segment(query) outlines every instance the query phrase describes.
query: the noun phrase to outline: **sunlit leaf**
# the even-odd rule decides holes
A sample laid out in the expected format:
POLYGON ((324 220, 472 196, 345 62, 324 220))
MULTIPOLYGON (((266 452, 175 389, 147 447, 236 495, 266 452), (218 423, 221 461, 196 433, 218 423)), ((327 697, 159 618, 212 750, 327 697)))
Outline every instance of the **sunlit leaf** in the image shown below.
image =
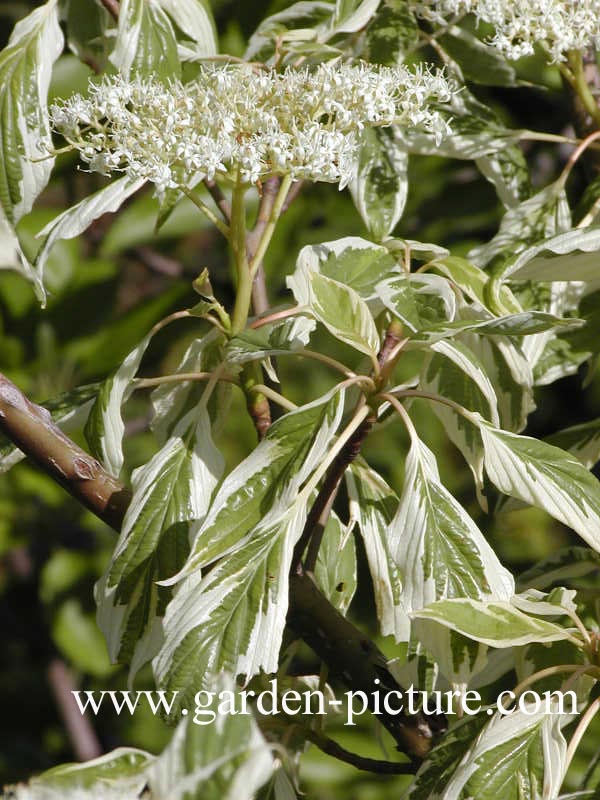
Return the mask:
POLYGON ((116 212, 126 199, 133 195, 144 184, 144 180, 140 179, 133 181, 127 177, 122 177, 95 193, 87 197, 72 207, 60 214, 40 231, 37 236, 43 240, 42 245, 36 257, 35 265, 40 281, 43 281, 45 266, 53 246, 59 240, 77 237, 86 230, 93 222, 104 214, 116 212))
POLYGON ((324 531, 315 569, 315 579, 320 589, 335 607, 340 611, 345 614, 355 593, 357 585, 357 565, 354 538, 345 527, 335 512, 331 512, 324 531))
POLYGON ((288 601, 288 582, 293 548, 303 529, 311 485, 299 490, 321 462, 328 450, 339 425, 343 408, 343 394, 334 390, 322 398, 285 415, 275 422, 253 452, 225 479, 215 497, 206 519, 198 528, 187 563, 173 581, 184 578, 168 608, 165 622, 166 640, 153 665, 161 687, 180 690, 179 704, 223 670, 250 676, 262 669, 269 672, 275 671, 284 627, 288 601), (219 559, 217 565, 203 576, 201 570, 219 559))
POLYGON ((19 262, 24 276, 34 282, 38 296, 45 302, 45 290, 24 255, 14 231, 16 223, 31 210, 34 201, 47 184, 54 164, 54 158, 49 156, 52 146, 48 117, 47 102, 52 66, 62 51, 63 37, 59 24, 58 0, 49 0, 15 25, 6 48, 0 52, 0 105, 2 109, 0 121, 0 238, 6 248, 3 252, 4 266, 15 267, 19 262))
POLYGON ((407 641, 409 630, 409 621, 401 599, 402 581, 399 567, 392 555, 389 541, 390 525, 398 505, 398 499, 396 495, 379 474, 360 459, 352 464, 346 475, 350 505, 351 520, 356 522, 363 541, 371 575, 378 619, 383 635, 393 635, 397 641, 407 641))
POLYGON ((224 711, 220 704, 229 703, 234 710, 241 708, 241 700, 232 680, 222 679, 211 694, 199 697, 200 709, 189 708, 190 713, 197 713, 197 717, 181 720, 169 744, 147 771, 151 799, 188 800, 200 797, 204 800, 253 800, 258 790, 270 778, 274 765, 271 748, 260 732, 252 713, 235 713, 224 711))
POLYGON ((96 589, 99 624, 105 635, 112 660, 131 662, 132 675, 146 661, 155 655, 162 641, 162 617, 171 592, 167 588, 158 586, 156 582, 168 578, 182 568, 189 551, 189 526, 192 521, 203 519, 208 509, 213 491, 223 471, 224 461, 212 441, 210 419, 204 403, 200 403, 178 421, 164 445, 146 464, 134 471, 132 478, 133 494, 111 562, 96 589))
POLYGON ((105 380, 101 386, 85 427, 85 435, 93 454, 102 462, 109 473, 116 476, 120 474, 124 459, 122 445, 125 425, 121 415, 121 408, 131 391, 132 387, 131 383, 137 371, 150 340, 150 336, 146 336, 128 355, 115 373, 105 380))
POLYGON ((408 179, 407 175, 408 157, 403 147, 399 146, 392 132, 384 128, 365 129, 362 137, 358 160, 357 174, 350 187, 355 204, 365 224, 375 240, 380 241, 391 233, 402 216, 408 191, 408 179))
POLYGON ((537 800, 542 797, 556 797, 562 784, 567 764, 566 760, 567 744, 560 728, 562 723, 560 714, 537 710, 531 705, 524 710, 518 710, 510 716, 495 715, 479 735, 447 785, 444 797, 475 797, 479 800, 495 800, 500 796, 509 800, 537 800))
POLYGON ((551 642, 570 638, 569 631, 553 623, 527 615, 506 601, 453 598, 437 601, 422 609, 413 611, 411 615, 415 623, 415 632, 419 638, 424 625, 447 627, 469 638, 497 648, 518 646, 534 642, 551 642))
POLYGON ((422 441, 413 436, 406 463, 404 486, 397 511, 390 524, 389 547, 403 577, 402 602, 407 612, 424 608, 434 601, 452 597, 489 598, 508 600, 514 592, 514 582, 510 573, 504 568, 470 516, 441 482, 435 457, 422 441))
POLYGON ((110 57, 111 61, 124 76, 136 75, 166 80, 180 77, 181 70, 174 30, 168 17, 161 7, 159 0, 122 0, 120 6, 118 28, 115 47, 110 57))
POLYGON ((577 532, 594 549, 600 552, 600 483, 574 456, 554 446, 527 436, 522 436, 495 428, 482 420, 479 426, 483 440, 485 469, 490 479, 501 492, 542 509, 577 532))

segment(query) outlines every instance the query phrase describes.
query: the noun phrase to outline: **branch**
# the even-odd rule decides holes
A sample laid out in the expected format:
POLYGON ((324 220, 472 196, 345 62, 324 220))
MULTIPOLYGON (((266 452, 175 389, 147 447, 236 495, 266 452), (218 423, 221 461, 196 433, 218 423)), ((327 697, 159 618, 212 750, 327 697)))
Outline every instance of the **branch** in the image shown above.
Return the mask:
POLYGON ((231 220, 231 205, 223 192, 217 183, 211 179, 205 179, 204 184, 210 194, 221 212, 225 221, 229 224, 231 220))
MULTIPOLYGON (((347 468, 356 458, 376 419, 376 414, 374 413, 365 419, 330 466, 320 490, 308 515, 301 535, 295 547, 292 562, 292 570, 312 572, 315 567, 324 530, 342 478, 347 468), (301 568, 302 556, 308 544, 309 548, 304 566, 301 568)), ((393 320, 388 329, 377 358, 382 374, 387 373, 393 368, 402 342, 401 335, 401 326, 393 320)))
POLYGON ((100 0, 101 3, 113 18, 117 22, 119 17, 120 8, 118 0, 100 0))
POLYGON ((415 765, 409 762, 394 762, 378 760, 364 757, 347 750, 330 738, 312 729, 303 728, 302 732, 306 739, 312 742, 323 752, 341 761, 352 765, 360 770, 382 774, 413 774, 415 770, 415 765))
POLYGON ((292 569, 297 572, 312 572, 315 567, 322 536, 342 478, 347 468, 357 456, 364 440, 370 431, 375 420, 374 414, 364 420, 351 437, 330 466, 315 500, 308 514, 302 533, 295 546, 292 563, 292 569), (304 567, 301 566, 302 555, 310 541, 309 551, 304 567))
MULTIPOLYGON (((119 532, 130 498, 130 493, 118 479, 108 474, 101 465, 82 450, 55 426, 46 410, 28 400, 17 387, 0 373, 0 430, 42 469, 107 524, 119 532)), ((374 688, 379 685, 382 692, 402 690, 387 668, 387 661, 376 645, 348 620, 338 612, 320 591, 309 574, 301 569, 290 578, 290 604, 288 622, 330 668, 354 691, 362 690, 366 693, 372 710, 378 693, 374 688)), ((421 714, 411 716, 382 714, 378 717, 396 740, 400 750, 410 755, 417 763, 430 750, 434 733, 443 726, 433 717, 431 723, 421 714)))
POLYGON ((293 183, 289 191, 285 201, 282 208, 282 214, 286 212, 289 208, 293 201, 298 197, 304 186, 304 181, 298 180, 293 183))
POLYGON ((179 261, 164 255, 147 246, 140 246, 132 249, 132 254, 145 266, 154 272, 171 277, 178 277, 182 275, 183 271, 183 266, 179 261))
MULTIPOLYGON (((280 185, 280 179, 275 176, 269 178, 264 182, 256 222, 253 229, 248 235, 247 245, 248 261, 252 262, 259 243, 269 222, 275 201, 277 197, 280 185)), ((253 306, 256 316, 264 313, 269 309, 269 304, 264 269, 261 261, 257 268, 253 283, 252 294, 253 306)))
POLYGON ((119 529, 123 516, 131 497, 130 492, 115 478, 107 473, 97 461, 68 438, 53 422, 47 410, 29 401, 13 383, 0 373, 0 430, 46 473, 65 488, 69 493, 111 526, 119 529))
POLYGON ((387 660, 377 646, 336 609, 330 603, 317 586, 310 574, 300 571, 290 577, 290 605, 287 622, 329 668, 330 672, 336 675, 353 691, 362 691, 366 696, 369 710, 379 712, 376 716, 397 742, 398 750, 407 754, 418 764, 432 748, 434 735, 445 728, 445 717, 426 717, 420 712, 414 715, 386 713, 383 697, 390 692, 398 692, 398 702, 405 702, 399 698, 405 693, 388 669, 387 660))
POLYGON ((87 761, 98 757, 104 753, 102 749, 88 715, 82 715, 72 693, 77 688, 70 671, 62 660, 54 659, 48 666, 47 676, 66 729, 74 754, 79 761, 87 761))
MULTIPOLYGON (((247 408, 256 429, 259 439, 262 440, 272 423, 273 418, 270 404, 265 394, 253 392, 254 386, 262 384, 260 367, 253 365, 252 369, 248 371, 248 379, 243 382, 247 400, 247 408)), ((256 221, 253 230, 247 233, 246 240, 246 250, 248 263, 252 262, 265 230, 269 222, 280 184, 279 178, 271 177, 264 182, 256 221)), ((262 262, 257 265, 252 284, 251 294, 254 313, 258 315, 265 313, 270 308, 266 283, 266 278, 262 262)), ((265 379, 267 386, 270 382, 268 376, 265 379)))

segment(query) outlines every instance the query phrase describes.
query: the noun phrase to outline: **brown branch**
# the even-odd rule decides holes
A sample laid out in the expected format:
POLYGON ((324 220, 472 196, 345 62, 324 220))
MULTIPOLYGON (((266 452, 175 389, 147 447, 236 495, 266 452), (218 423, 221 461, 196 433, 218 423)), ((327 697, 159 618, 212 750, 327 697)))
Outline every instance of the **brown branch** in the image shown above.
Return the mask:
MULTIPOLYGON (((376 419, 376 415, 372 414, 364 420, 329 467, 322 485, 308 515, 301 535, 295 547, 292 563, 292 571, 297 571, 301 567, 302 557, 307 546, 309 548, 302 571, 312 572, 315 568, 324 530, 342 478, 346 470, 358 455, 365 439, 368 435, 376 419)), ((383 374, 395 364, 394 352, 401 341, 402 328, 396 321, 391 321, 377 358, 383 374)))
POLYGON ((312 572, 315 567, 322 536, 342 478, 347 468, 357 456, 364 440, 374 424, 375 417, 371 414, 362 423, 346 443, 329 468, 315 500, 308 514, 302 533, 295 546, 292 563, 292 570, 312 572), (310 545, 304 567, 301 566, 303 553, 310 541, 310 545))
POLYGON ((421 713, 410 715, 406 713, 388 714, 382 700, 390 692, 399 692, 398 698, 405 692, 389 671, 386 658, 376 645, 335 608, 330 603, 317 586, 310 574, 301 570, 290 577, 290 605, 287 621, 290 626, 314 651, 328 667, 331 673, 336 675, 354 692, 362 691, 366 695, 368 707, 371 711, 378 711, 377 717, 397 742, 398 750, 407 753, 416 764, 425 757, 431 748, 434 735, 445 728, 444 716, 428 718, 421 713))
POLYGON ((391 762, 364 757, 347 750, 330 738, 312 729, 302 728, 302 734, 323 752, 343 762, 351 765, 360 770, 381 774, 414 774, 416 765, 410 762, 391 762))
MULTIPOLYGON (((248 378, 244 382, 248 411, 254 423, 259 439, 262 440, 272 423, 272 411, 268 399, 262 394, 249 391, 252 386, 262 382, 259 375, 260 368, 253 364, 251 368, 247 368, 248 378)), ((253 229, 246 235, 246 249, 248 262, 251 262, 269 220, 277 195, 280 182, 278 177, 271 177, 264 182, 256 221, 253 229)), ((266 279, 262 263, 257 268, 252 287, 252 304, 255 314, 264 314, 269 308, 269 302, 266 284, 266 279)), ((270 381, 268 376, 264 378, 268 385, 270 381)))
POLYGON ((79 761, 87 761, 99 757, 103 751, 90 720, 88 716, 81 713, 72 693, 77 689, 72 674, 63 661, 59 659, 54 659, 49 663, 47 674, 49 683, 53 693, 67 732, 74 754, 79 761))
POLYGON ((223 216, 225 221, 229 224, 231 220, 231 204, 217 183, 211 179, 205 179, 204 184, 223 216))
POLYGON ((293 201, 297 198, 304 187, 304 181, 298 180, 292 184, 282 207, 282 214, 286 212, 289 208, 293 201))
POLYGON ((119 17, 120 8, 118 0, 100 0, 101 3, 113 18, 117 22, 119 17))
POLYGON ((132 249, 131 253, 145 266, 153 272, 171 277, 180 277, 183 272, 183 267, 180 262, 170 257, 166 256, 147 246, 140 246, 132 249))
POLYGON ((109 475, 98 462, 66 436, 53 422, 47 410, 29 401, 13 383, 0 373, 0 430, 20 448, 27 456, 78 500, 111 526, 119 528, 131 495, 115 477, 109 475))
POLYGON ((248 412, 254 424, 260 442, 264 438, 272 423, 271 407, 266 396, 259 392, 246 392, 246 404, 248 412))
MULTIPOLYGON (((274 176, 269 178, 264 182, 256 222, 252 231, 248 234, 247 243, 248 260, 251 262, 267 225, 270 219, 272 211, 279 190, 280 182, 279 177, 274 176)), ((258 315, 265 313, 269 307, 269 303, 264 270, 261 262, 257 268, 252 289, 252 297, 254 312, 258 315)))

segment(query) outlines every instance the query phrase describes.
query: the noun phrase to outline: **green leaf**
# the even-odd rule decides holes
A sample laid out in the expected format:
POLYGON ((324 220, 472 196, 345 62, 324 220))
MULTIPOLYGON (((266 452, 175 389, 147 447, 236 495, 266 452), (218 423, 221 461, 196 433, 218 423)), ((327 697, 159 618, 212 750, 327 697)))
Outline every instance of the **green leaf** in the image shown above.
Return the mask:
POLYGON ((363 56, 368 62, 390 66, 402 64, 407 54, 419 44, 419 31, 418 24, 408 0, 383 0, 368 25, 365 35, 365 42, 363 56))
MULTIPOLYGON (((569 332, 564 338, 573 350, 580 353, 586 351, 596 354, 599 350, 598 341, 598 336, 600 332, 600 290, 593 290, 581 297, 582 291, 569 292, 570 285, 563 282, 552 284, 550 288, 559 295, 558 301, 560 304, 560 293, 565 298, 562 302, 566 305, 569 301, 579 301, 577 312, 585 321, 585 325, 579 330, 569 332)), ((581 285, 576 283, 575 287, 581 290, 581 285)), ((589 285, 589 289, 594 288, 589 285)))
POLYGON ((251 533, 252 529, 264 519, 268 509, 281 503, 287 507, 327 452, 340 423, 344 400, 344 391, 334 389, 323 397, 284 415, 271 426, 263 439, 250 455, 229 474, 217 492, 206 520, 196 527, 191 555, 183 574, 190 574, 195 568, 207 565, 224 555, 251 533))
POLYGON ((248 329, 233 337, 229 340, 226 350, 228 363, 243 363, 253 360, 271 357, 301 349, 308 344, 310 333, 315 329, 315 321, 305 316, 300 315, 283 320, 266 324, 254 330, 248 329))
POLYGON ((111 562, 96 589, 99 624, 105 635, 112 660, 131 661, 132 677, 139 667, 155 655, 162 641, 162 618, 170 592, 155 582, 168 578, 181 569, 189 551, 189 525, 194 520, 202 520, 207 512, 213 491, 223 472, 224 461, 212 441, 210 420, 205 403, 201 402, 177 423, 164 445, 146 464, 134 471, 132 476, 133 494, 111 562))
POLYGON ((356 552, 354 538, 335 513, 331 512, 325 528, 315 569, 315 579, 320 589, 330 601, 342 614, 346 613, 357 587, 357 571, 356 552))
POLYGON ((533 247, 527 249, 508 264, 503 273, 504 280, 509 277, 513 280, 529 280, 550 282, 555 281, 591 281, 597 279, 599 274, 598 263, 598 251, 600 251, 600 227, 592 227, 583 229, 575 229, 555 236, 533 247))
MULTIPOLYGON (((390 237, 383 242, 383 246, 394 255, 398 262, 406 265, 406 262, 414 261, 422 263, 427 263, 434 260, 447 258, 451 252, 446 248, 430 242, 422 242, 415 240, 397 237, 390 237)), ((400 273, 400 268, 395 271, 400 273)))
MULTIPOLYGON (((543 698, 548 697, 547 693, 564 693, 565 688, 569 690, 563 697, 563 707, 560 711, 577 713, 588 705, 591 699, 590 694, 596 682, 592 676, 585 674, 586 655, 569 640, 550 644, 532 644, 515 650, 514 668, 518 683, 539 671, 559 665, 581 665, 582 673, 572 673, 568 680, 565 673, 551 671, 540 682, 536 682, 536 690, 543 698)), ((570 721, 569 717, 564 718, 564 722, 570 721)))
MULTIPOLYGON (((485 287, 490 278, 488 274, 468 260, 454 256, 448 256, 435 260, 435 269, 442 273, 456 284, 471 299, 483 306, 487 306, 485 287)), ((507 286, 501 286, 500 297, 503 307, 509 312, 518 313, 522 312, 522 307, 507 286)))
MULTIPOLYGON (((446 397, 467 409, 481 414, 483 418, 499 423, 497 400, 494 387, 481 362, 473 352, 461 342, 443 340, 431 345, 434 352, 425 364, 421 375, 420 386, 423 390, 446 397)), ((483 488, 483 449, 480 432, 473 423, 447 406, 440 403, 432 403, 432 409, 443 425, 446 433, 454 444, 460 449, 471 469, 479 491, 483 488)))
POLYGON ((495 800, 499 797, 508 800, 538 800, 542 797, 557 797, 564 778, 567 765, 566 757, 567 745, 559 727, 564 724, 561 714, 535 710, 531 704, 525 711, 518 710, 510 716, 495 715, 479 735, 448 783, 445 792, 445 797, 468 798, 475 797, 479 800, 495 800))
POLYGON ((497 400, 494 386, 487 374, 483 365, 476 355, 463 342, 443 340, 431 344, 430 348, 434 353, 424 372, 424 382, 443 396, 447 396, 469 409, 481 413, 484 418, 498 424, 497 400))
POLYGON ((128 397, 132 389, 131 383, 137 371, 150 340, 150 335, 147 335, 127 356, 117 370, 103 382, 84 429, 86 439, 94 456, 101 460, 107 471, 114 476, 119 476, 122 468, 124 459, 122 445, 125 427, 121 414, 121 407, 128 397))
POLYGON ((376 291, 384 306, 394 314, 412 334, 436 327, 441 322, 446 323, 454 319, 456 312, 456 298, 448 281, 440 276, 429 274, 401 274, 382 281, 377 284, 376 291))
POLYGON ((398 505, 398 498, 380 475, 359 458, 350 467, 345 474, 350 504, 351 522, 356 522, 362 537, 371 576, 378 618, 383 636, 393 635, 398 642, 408 639, 409 621, 401 599, 402 583, 399 567, 392 555, 389 540, 390 525, 398 505))
POLYGON ((463 328, 464 331, 472 331, 478 335, 491 336, 527 336, 559 329, 563 331, 581 328, 585 324, 585 320, 571 317, 564 318, 540 311, 523 311, 518 313, 490 319, 475 323, 468 327, 463 328))
MULTIPOLYGON (((108 587, 115 586, 153 555, 160 538, 165 532, 181 523, 202 520, 206 514, 212 494, 224 469, 224 460, 212 441, 210 420, 204 403, 200 404, 178 422, 168 440, 148 463, 134 471, 132 476, 133 496, 126 513, 121 532, 108 573, 108 587)), ((128 592, 124 590, 122 595, 127 596, 128 592)))
MULTIPOLYGON (((154 413, 151 426, 160 444, 164 444, 181 418, 200 404, 207 384, 201 381, 189 381, 185 382, 166 383, 157 387, 151 394, 154 413)), ((181 361, 174 374, 208 372, 217 368, 224 359, 224 347, 225 337, 214 327, 208 334, 191 342, 181 361)), ((229 383, 219 382, 209 402, 209 410, 217 428, 222 417, 227 415, 232 387, 229 383)))
POLYGON ((567 630, 555 624, 529 616, 506 601, 455 598, 437 601, 422 609, 413 611, 411 616, 415 622, 415 634, 420 640, 423 623, 430 625, 434 624, 449 628, 469 638, 492 647, 514 647, 535 642, 550 642, 573 638, 567 630))
POLYGON ((303 529, 311 486, 305 484, 328 452, 341 420, 345 393, 334 390, 322 398, 285 415, 275 422, 253 452, 225 479, 216 495, 206 518, 198 527, 186 566, 171 582, 184 578, 167 610, 165 643, 154 663, 155 674, 162 687, 180 691, 178 702, 184 702, 222 670, 251 676, 261 669, 267 672, 276 671, 288 602, 288 581, 293 548, 303 529), (219 563, 203 577, 200 570, 219 559, 219 563))
POLYGON ((197 725, 192 718, 185 719, 179 724, 169 745, 153 763, 147 772, 151 797, 156 799, 191 800, 196 797, 205 800, 253 800, 261 786, 267 781, 273 772, 274 760, 271 748, 262 735, 252 713, 228 713, 221 708, 221 704, 228 704, 239 711, 243 703, 231 679, 222 679, 210 695, 199 697, 197 725), (215 724, 208 724, 213 719, 215 724))
POLYGON ((495 152, 475 158, 476 166, 485 178, 494 185, 498 198, 506 208, 512 208, 524 201, 531 195, 531 183, 528 164, 525 156, 519 144, 514 142, 495 152))
POLYGON ((507 430, 520 431, 525 427, 529 415, 535 408, 533 393, 533 377, 530 363, 521 346, 513 339, 503 336, 488 337, 475 335, 477 331, 472 333, 466 332, 460 338, 478 358, 491 382, 497 399, 500 426, 507 430))
POLYGON ((345 284, 359 294, 366 301, 374 316, 382 310, 383 306, 376 293, 376 286, 381 280, 399 272, 395 257, 387 248, 359 237, 351 236, 337 240, 304 247, 299 253, 295 272, 286 280, 299 305, 309 305, 310 295, 306 274, 317 271, 327 277, 345 284))
POLYGON ((155 757, 144 751, 133 748, 118 748, 95 759, 82 763, 65 764, 52 768, 30 781, 27 788, 28 792, 27 797, 33 800, 48 800, 59 797, 65 800, 96 800, 106 794, 132 798, 138 796, 146 784, 148 767, 153 763, 155 757))
POLYGON ((391 129, 381 128, 366 129, 363 133, 358 158, 358 167, 357 174, 350 187, 354 202, 365 224, 375 240, 380 241, 391 233, 402 216, 406 201, 408 189, 408 157, 404 148, 398 144, 391 129))
MULTIPOLYGON (((457 336, 464 333, 473 333, 480 336, 503 337, 529 337, 536 334, 552 331, 565 332, 581 328, 586 324, 584 319, 558 317, 544 312, 530 311, 523 311, 516 314, 512 314, 499 317, 486 317, 482 312, 480 317, 471 317, 467 316, 462 320, 457 320, 453 322, 432 324, 428 329, 419 331, 408 344, 407 349, 427 347, 434 350, 434 344, 448 338, 457 336)), ((474 309, 468 307, 461 310, 463 314, 472 313, 474 309)), ((523 344, 523 348, 527 347, 528 342, 523 344)))
POLYGON ((273 792, 273 800, 298 800, 298 796, 292 780, 287 774, 284 769, 281 767, 276 770, 272 780, 273 792))
POLYGON ((112 670, 108 657, 104 640, 92 616, 85 613, 77 599, 72 597, 61 604, 57 610, 52 621, 52 638, 56 646, 70 664, 80 671, 101 678, 106 677, 112 670))
POLYGON ((160 686, 167 691, 179 691, 178 703, 188 702, 195 692, 208 686, 223 669, 249 678, 261 671, 276 672, 288 603, 288 578, 294 545, 301 533, 305 522, 305 509, 295 503, 290 510, 282 510, 280 506, 252 530, 252 536, 245 539, 202 579, 193 574, 182 583, 168 607, 165 619, 165 642, 153 663, 155 675, 160 686))
POLYGON ((587 547, 575 546, 561 549, 543 559, 530 569, 520 575, 518 579, 518 585, 520 589, 531 588, 544 589, 555 583, 568 581, 600 570, 600 555, 587 547))
POLYGON ((293 4, 289 7, 263 20, 250 38, 244 57, 245 60, 271 63, 273 57, 282 45, 295 34, 304 34, 305 40, 314 41, 324 41, 329 33, 331 21, 335 10, 335 3, 318 0, 302 0, 293 4))
MULTIPOLYGON (((0 270, 14 270, 21 273, 26 279, 35 283, 37 279, 37 276, 26 256, 13 228, 4 217, 4 212, 0 206, 0 270)), ((43 288, 38 284, 34 287, 39 296, 43 298, 43 288)))
POLYGON ((420 609, 437 600, 454 597, 489 598, 508 600, 514 592, 514 582, 512 576, 502 565, 472 519, 441 482, 435 456, 417 437, 413 436, 405 467, 404 487, 396 513, 390 524, 389 541, 390 549, 403 577, 402 602, 407 612, 420 609))
POLYGON ((66 24, 67 32, 67 39, 69 47, 84 64, 93 64, 101 71, 106 70, 108 59, 108 47, 109 37, 107 33, 111 20, 108 11, 94 0, 78 0, 68 3, 66 24))
MULTIPOLYGON (((64 393, 41 404, 50 414, 51 420, 65 432, 81 429, 98 392, 100 384, 89 384, 64 393)), ((0 474, 7 471, 15 464, 26 457, 13 443, 8 441, 4 436, 0 436, 0 474)))
POLYGON ((514 68, 500 52, 497 48, 487 45, 468 31, 456 25, 452 25, 444 31, 443 35, 438 37, 438 42, 451 57, 458 63, 465 78, 476 83, 493 86, 515 87, 516 83, 516 73, 514 68))
POLYGON ((530 245, 571 229, 571 213, 562 181, 549 185, 530 198, 508 210, 502 219, 498 233, 488 243, 470 251, 469 258, 478 266, 482 267, 497 259, 509 259, 530 245))
POLYGON ((490 479, 501 492, 542 509, 577 532, 595 550, 600 551, 600 483, 575 457, 559 448, 535 439, 500 430, 482 420, 479 425, 483 441, 485 469, 490 479))
POLYGON ((3 242, 3 265, 14 267, 18 264, 26 278, 34 282, 38 296, 45 301, 45 292, 22 251, 14 230, 18 221, 31 210, 34 201, 47 184, 55 161, 48 153, 52 146, 48 117, 47 100, 52 68, 63 47, 63 36, 59 26, 57 0, 49 0, 15 25, 6 48, 0 52, 0 175, 0 235, 3 242))
POLYGON ((484 643, 473 640, 447 627, 442 627, 436 622, 421 619, 413 621, 413 629, 416 639, 434 659, 440 673, 448 683, 456 685, 472 685, 475 677, 485 675, 485 671, 488 665, 488 646, 484 643))
POLYGON ((35 268, 42 283, 45 265, 55 243, 60 240, 75 238, 85 231, 94 221, 104 214, 116 212, 125 200, 137 192, 145 182, 141 179, 133 181, 127 177, 122 177, 102 189, 87 197, 55 218, 38 233, 36 237, 44 239, 35 260, 35 268))
POLYGON ((115 47, 110 57, 111 63, 126 77, 138 75, 166 81, 181 76, 181 68, 177 50, 177 43, 171 22, 159 4, 159 0, 122 0, 120 6, 118 28, 115 47))
POLYGON ((577 458, 587 469, 593 468, 600 459, 600 418, 558 431, 545 439, 547 443, 567 451, 577 458))
POLYGON ((211 57, 218 53, 217 31, 209 0, 157 0, 158 4, 171 17, 178 27, 192 42, 191 46, 186 43, 186 51, 187 57, 192 56, 196 59, 211 57))
POLYGON ((342 33, 355 33, 366 26, 379 6, 380 0, 336 0, 333 22, 333 33, 337 34, 342 33))
POLYGON ((518 608, 528 614, 539 616, 567 616, 573 618, 577 610, 577 605, 575 601, 576 590, 563 587, 556 587, 547 594, 537 589, 529 588, 520 593, 513 596, 511 602, 518 608))
POLYGON ((583 363, 589 360, 592 354, 588 349, 580 350, 565 338, 558 336, 546 342, 541 353, 536 357, 533 376, 535 386, 544 386, 555 382, 566 376, 575 374, 583 363))
POLYGON ((321 322, 335 337, 363 353, 375 359, 379 350, 379 335, 372 315, 367 304, 356 291, 345 284, 314 271, 305 272, 307 304, 317 320, 321 322))
POLYGON ((435 745, 419 769, 407 793, 407 800, 443 800, 445 789, 453 773, 483 726, 487 721, 483 713, 472 716, 467 716, 460 720, 448 730, 439 743, 435 745))
POLYGON ((566 374, 572 374, 580 363, 595 349, 598 335, 594 331, 600 318, 597 312, 600 307, 594 300, 594 293, 582 298, 585 288, 584 284, 576 282, 556 282, 554 283, 533 283, 513 285, 524 307, 534 308, 561 315, 570 315, 576 313, 583 321, 578 330, 548 332, 528 338, 521 346, 534 372, 535 385, 547 384, 566 374))

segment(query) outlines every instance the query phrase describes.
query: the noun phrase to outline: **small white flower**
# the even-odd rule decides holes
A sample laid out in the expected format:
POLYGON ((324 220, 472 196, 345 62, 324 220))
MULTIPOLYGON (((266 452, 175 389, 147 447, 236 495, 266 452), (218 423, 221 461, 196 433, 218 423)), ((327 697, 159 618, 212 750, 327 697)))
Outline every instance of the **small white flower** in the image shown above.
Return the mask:
POLYGON ((490 24, 496 29, 489 42, 510 59, 516 59, 533 53, 535 44, 540 43, 545 47, 554 62, 564 61, 569 50, 583 51, 591 47, 600 47, 600 0, 413 0, 412 5, 417 15, 436 24, 442 24, 471 13, 480 21, 490 24))
POLYGON ((52 124, 78 150, 91 169, 106 174, 116 170, 154 182, 159 195, 172 188, 220 173, 252 184, 272 174, 290 175, 295 179, 348 183, 354 172, 360 132, 367 126, 417 127, 435 135, 437 139, 448 134, 448 125, 431 103, 445 103, 452 92, 443 74, 427 70, 327 63, 312 69, 260 72, 232 65, 203 68, 195 81, 184 85, 176 81, 167 86, 151 80, 127 81, 117 76, 91 86, 88 99, 77 96, 51 109, 52 124))

